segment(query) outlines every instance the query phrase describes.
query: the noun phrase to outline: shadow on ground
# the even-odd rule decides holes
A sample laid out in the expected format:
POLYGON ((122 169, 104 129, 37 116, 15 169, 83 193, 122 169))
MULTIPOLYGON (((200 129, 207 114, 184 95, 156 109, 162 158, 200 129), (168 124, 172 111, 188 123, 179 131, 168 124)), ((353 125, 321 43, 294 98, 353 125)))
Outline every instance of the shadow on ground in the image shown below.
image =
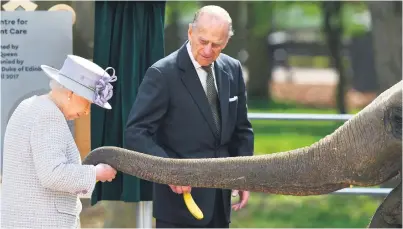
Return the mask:
POLYGON ((90 206, 90 199, 82 199, 83 206, 83 210, 80 216, 81 220, 81 227, 84 228, 136 228, 136 203, 127 203, 119 201, 99 201, 95 206, 90 206))

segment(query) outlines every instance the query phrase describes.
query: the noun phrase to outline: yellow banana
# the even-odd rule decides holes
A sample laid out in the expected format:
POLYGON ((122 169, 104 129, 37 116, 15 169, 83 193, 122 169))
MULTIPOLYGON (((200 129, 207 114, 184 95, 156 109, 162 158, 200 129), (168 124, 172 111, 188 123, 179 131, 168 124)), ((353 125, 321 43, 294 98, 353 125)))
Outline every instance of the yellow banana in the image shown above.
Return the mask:
POLYGON ((197 205, 194 200, 192 196, 189 192, 184 192, 183 195, 184 201, 187 207, 190 212, 195 218, 199 220, 203 219, 204 216, 203 213, 197 205))
MULTIPOLYGON (((184 192, 183 195, 184 201, 187 207, 190 212, 195 218, 200 220, 203 219, 204 216, 202 211, 201 210, 195 202, 192 196, 189 192, 184 192)), ((95 181, 98 182, 98 181, 99 180, 95 181)))

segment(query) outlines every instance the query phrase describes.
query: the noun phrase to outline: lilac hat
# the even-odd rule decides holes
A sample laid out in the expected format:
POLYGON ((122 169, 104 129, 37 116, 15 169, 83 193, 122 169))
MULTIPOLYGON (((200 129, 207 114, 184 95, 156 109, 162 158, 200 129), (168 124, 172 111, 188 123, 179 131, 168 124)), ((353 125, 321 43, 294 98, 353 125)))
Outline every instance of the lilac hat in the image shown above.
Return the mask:
POLYGON ((76 94, 85 98, 99 106, 106 109, 112 109, 111 105, 107 101, 113 96, 113 87, 109 82, 114 82, 118 79, 115 75, 115 70, 111 67, 104 69, 92 62, 84 58, 73 55, 68 55, 61 69, 58 70, 46 65, 41 65, 42 70, 51 78, 55 80, 62 85, 76 94), (113 74, 111 77, 107 72, 108 68, 113 70, 113 74))

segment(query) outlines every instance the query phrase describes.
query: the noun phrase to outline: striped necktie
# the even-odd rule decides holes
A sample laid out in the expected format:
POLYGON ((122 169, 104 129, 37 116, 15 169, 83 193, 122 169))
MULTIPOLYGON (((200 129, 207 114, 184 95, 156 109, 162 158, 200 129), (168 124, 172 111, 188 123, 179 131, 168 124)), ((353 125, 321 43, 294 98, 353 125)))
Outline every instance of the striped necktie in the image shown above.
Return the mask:
POLYGON ((221 125, 219 110, 219 99, 217 91, 215 86, 213 74, 211 65, 207 66, 203 66, 202 68, 207 72, 206 87, 206 94, 208 101, 209 102, 213 117, 216 128, 216 133, 218 136, 220 135, 221 125))

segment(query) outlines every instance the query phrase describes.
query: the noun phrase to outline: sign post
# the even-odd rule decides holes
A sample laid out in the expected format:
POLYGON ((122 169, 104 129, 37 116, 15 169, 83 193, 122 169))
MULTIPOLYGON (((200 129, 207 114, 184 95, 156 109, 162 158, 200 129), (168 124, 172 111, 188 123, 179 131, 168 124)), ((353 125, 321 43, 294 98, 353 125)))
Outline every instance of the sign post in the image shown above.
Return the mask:
MULTIPOLYGON (((0 146, 1 152, 0 163, 2 172, 3 145, 5 128, 12 113, 21 101, 35 94, 41 94, 49 91, 49 79, 41 70, 40 65, 45 64, 58 69, 62 66, 67 54, 71 54, 73 50, 72 37, 72 13, 68 11, 13 11, 11 12, 3 11, 1 17, 1 79, 0 84, 1 92, 0 96, 1 118, 0 126, 1 132, 1 137, 0 146)), ((73 127, 73 123, 69 122, 70 129, 73 127)))

